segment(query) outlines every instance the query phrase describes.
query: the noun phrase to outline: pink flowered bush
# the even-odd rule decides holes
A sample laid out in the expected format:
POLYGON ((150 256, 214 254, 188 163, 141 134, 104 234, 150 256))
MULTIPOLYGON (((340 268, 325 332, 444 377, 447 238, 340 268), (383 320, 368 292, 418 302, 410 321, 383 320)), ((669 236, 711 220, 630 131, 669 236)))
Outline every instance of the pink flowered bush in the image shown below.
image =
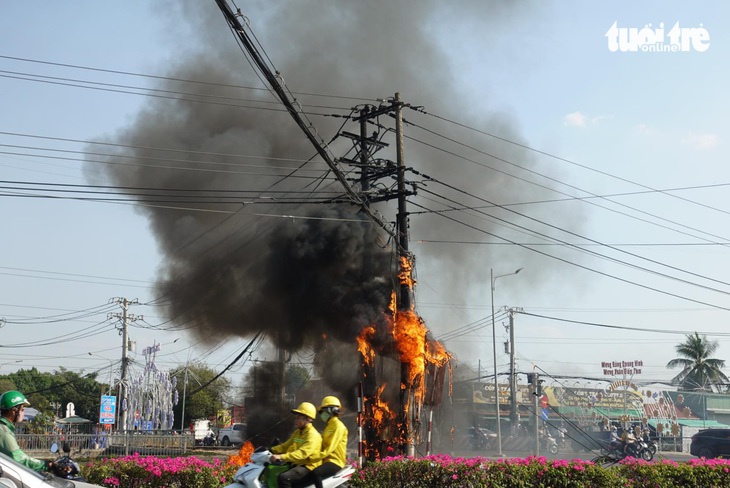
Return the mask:
POLYGON ((679 463, 672 461, 656 461, 649 463, 642 460, 629 459, 609 468, 582 460, 548 460, 544 457, 532 457, 492 460, 481 458, 454 458, 442 455, 416 459, 401 457, 391 457, 368 465, 353 477, 350 484, 353 488, 440 488, 444 487, 465 488, 488 487, 492 488, 533 487, 593 487, 619 488, 712 487, 730 487, 730 462, 723 460, 711 460, 695 459, 686 463, 679 463))
MULTIPOLYGON (((667 460, 650 462, 629 458, 614 466, 606 468, 584 460, 549 460, 544 457, 533 457, 492 460, 484 458, 462 458, 445 455, 435 455, 423 458, 393 457, 369 464, 353 476, 350 482, 351 488, 471 488, 556 487, 575 488, 584 487, 617 488, 730 487, 730 461, 721 459, 695 459, 681 463, 667 460)), ((136 455, 98 461, 82 466, 82 473, 89 482, 112 488, 219 488, 230 484, 238 467, 217 460, 207 462, 195 457, 166 458, 144 457, 136 455)))
POLYGON ((618 478, 607 470, 588 461, 578 460, 567 461, 561 460, 550 461, 543 457, 516 458, 500 460, 490 460, 483 458, 455 458, 445 455, 438 455, 417 459, 402 457, 391 457, 379 462, 369 464, 350 483, 352 487, 362 488, 409 487, 419 488, 454 487, 560 487, 626 487, 625 480, 618 478))
POLYGON ((163 488, 191 487, 200 488, 216 488, 230 484, 238 467, 226 463, 217 459, 211 462, 204 461, 196 457, 159 458, 151 456, 141 456, 135 453, 134 455, 118 458, 95 461, 82 466, 82 475, 91 483, 113 488, 140 488, 144 487, 163 488))

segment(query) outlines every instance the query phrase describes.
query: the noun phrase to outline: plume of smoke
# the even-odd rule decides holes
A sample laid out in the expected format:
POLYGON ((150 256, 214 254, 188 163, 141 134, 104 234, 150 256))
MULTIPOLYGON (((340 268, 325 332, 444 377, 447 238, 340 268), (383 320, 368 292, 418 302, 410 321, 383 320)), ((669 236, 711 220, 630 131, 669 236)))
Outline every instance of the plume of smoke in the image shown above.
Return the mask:
MULTIPOLYGON (((332 182, 285 178, 293 163, 315 152, 286 113, 259 102, 271 101, 266 91, 243 90, 223 85, 260 85, 234 42, 214 2, 189 1, 164 3, 164 14, 190 20, 190 43, 182 42, 178 26, 173 33, 180 55, 160 80, 161 89, 180 90, 179 78, 210 82, 195 91, 217 97, 213 104, 154 98, 130 125, 106 140, 123 145, 116 156, 132 157, 127 165, 112 157, 107 165, 87 164, 88 178, 121 186, 152 188, 166 199, 162 204, 149 204, 140 210, 148 219, 163 255, 157 289, 172 321, 194 324, 194 333, 211 340, 221 335, 248 336, 262 328, 273 342, 291 351, 308 345, 324 351, 323 338, 328 338, 327 352, 319 362, 328 381, 342 392, 353 384, 352 369, 343 369, 357 357, 353 343, 362 326, 381 322, 392 291, 393 259, 374 226, 345 204, 301 207, 272 203, 292 190, 334 191, 332 182), (245 191, 254 197, 272 196, 268 205, 219 202, 223 191, 245 191), (243 110, 228 101, 246 99, 243 110), (310 218, 261 217, 294 214, 310 218)), ((401 91, 412 101, 428 103, 431 111, 468 106, 472 101, 458 96, 448 53, 434 33, 443 4, 434 0, 393 2, 381 0, 335 3, 324 9, 317 1, 255 2, 246 8, 257 35, 291 89, 329 94, 350 94, 372 100, 401 91)), ((470 287, 469 280, 480 275, 456 247, 445 252, 425 250, 422 259, 434 258, 444 270, 443 281, 454 295, 470 287)), ((504 182, 484 174, 485 170, 460 168, 449 172, 468 189, 492 189, 495 195, 505 194, 504 182)), ((509 2, 474 2, 463 2, 464 16, 483 18, 485 25, 499 26, 509 2)), ((426 172, 442 170, 446 162, 421 148, 413 151, 409 161, 426 172)), ((487 125, 503 136, 519 139, 507 119, 483 117, 487 125)), ((452 230, 454 224, 412 221, 427 236, 452 230)), ((336 122, 316 119, 320 134, 334 134, 336 122)))

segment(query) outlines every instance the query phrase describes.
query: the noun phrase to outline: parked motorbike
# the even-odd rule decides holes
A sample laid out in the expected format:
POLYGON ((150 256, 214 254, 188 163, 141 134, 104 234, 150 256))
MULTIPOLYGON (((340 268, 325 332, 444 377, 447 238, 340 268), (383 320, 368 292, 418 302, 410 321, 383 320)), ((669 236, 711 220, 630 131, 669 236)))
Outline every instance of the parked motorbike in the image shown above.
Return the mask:
POLYGON ((214 446, 218 445, 218 441, 216 433, 212 431, 208 431, 202 441, 203 446, 214 446))
MULTIPOLYGON (((276 466, 268 462, 272 454, 268 449, 259 446, 251 455, 250 462, 239 468, 233 479, 235 482, 224 488, 276 488, 275 476, 267 476, 267 471, 275 467, 279 467, 281 471, 284 466, 276 466)), ((355 472, 354 466, 348 465, 332 476, 322 480, 323 488, 328 488, 345 487, 352 476, 355 472)), ((314 484, 305 486, 304 488, 313 488, 314 484)))
MULTIPOLYGON (((64 442, 62 446, 63 455, 53 461, 51 472, 54 476, 68 480, 85 482, 86 480, 81 476, 79 464, 70 457, 71 448, 68 442, 64 442)), ((51 452, 56 453, 58 452, 58 446, 55 442, 51 447, 51 452)))

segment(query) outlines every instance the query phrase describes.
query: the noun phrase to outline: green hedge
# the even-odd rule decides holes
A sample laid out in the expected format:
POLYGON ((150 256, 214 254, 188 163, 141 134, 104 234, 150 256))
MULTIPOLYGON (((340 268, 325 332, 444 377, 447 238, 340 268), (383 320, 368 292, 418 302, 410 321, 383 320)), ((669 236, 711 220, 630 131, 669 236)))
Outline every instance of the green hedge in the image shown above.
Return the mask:
MULTIPOLYGON (((543 457, 534 457, 493 460, 481 458, 453 458, 444 454, 418 459, 395 457, 367 464, 365 468, 355 473, 350 482, 351 488, 441 488, 445 487, 472 488, 483 487, 500 488, 542 487, 551 488, 595 487, 617 488, 730 487, 730 461, 721 459, 710 460, 694 459, 685 463, 670 461, 657 461, 650 463, 640 460, 628 459, 608 468, 584 460, 548 460, 543 457)), ((163 459, 136 455, 126 457, 96 461, 82 466, 82 474, 89 482, 111 488, 219 488, 230 484, 238 467, 216 460, 209 462, 193 457, 163 459)))
POLYGON ((543 457, 516 458, 501 460, 489 460, 482 458, 452 458, 443 454, 419 459, 398 457, 368 464, 365 468, 354 475, 350 485, 354 488, 397 488, 488 487, 492 488, 555 487, 657 488, 676 487, 730 487, 730 463, 726 460, 712 460, 696 459, 686 463, 667 461, 648 463, 641 460, 627 460, 608 468, 584 460, 548 460, 543 457))

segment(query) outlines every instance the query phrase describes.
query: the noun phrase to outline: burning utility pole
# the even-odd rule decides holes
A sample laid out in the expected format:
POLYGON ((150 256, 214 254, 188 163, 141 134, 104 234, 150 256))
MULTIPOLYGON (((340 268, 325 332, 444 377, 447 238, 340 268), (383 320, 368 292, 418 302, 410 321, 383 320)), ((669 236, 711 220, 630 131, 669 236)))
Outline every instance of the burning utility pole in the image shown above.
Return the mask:
MULTIPOLYGON (((360 135, 343 132, 339 134, 353 140, 360 154, 358 160, 334 159, 327 145, 316 134, 299 104, 292 100, 280 81, 279 73, 257 47, 248 32, 250 28, 240 10, 233 11, 226 0, 215 0, 233 32, 275 95, 286 109, 343 188, 348 202, 355 206, 373 222, 394 238, 397 252, 397 290, 393 290, 390 317, 384 309, 382 323, 363 328, 357 339, 357 346, 362 355, 364 412, 365 431, 370 445, 366 453, 368 459, 382 457, 384 448, 392 453, 394 444, 404 454, 414 454, 421 407, 426 400, 426 385, 427 367, 443 368, 450 357, 439 343, 427 338, 428 330, 414 309, 413 291, 414 283, 412 272, 414 260, 408 249, 408 214, 406 208, 406 197, 415 194, 415 187, 407 191, 406 172, 403 145, 403 124, 402 109, 410 105, 401 102, 400 94, 378 106, 364 106, 355 120, 360 123, 360 135), (372 159, 372 153, 386 146, 376 135, 367 138, 367 123, 383 114, 395 117, 397 144, 397 165, 390 161, 372 159), (380 396, 386 387, 385 382, 376 380, 376 371, 383 376, 385 358, 400 365, 399 385, 390 385, 391 392, 395 390, 399 399, 398 411, 394 412, 380 396), (391 200, 398 199, 397 230, 393 231, 390 223, 370 207, 372 203, 391 200), (347 176, 339 166, 343 163, 361 167, 361 193, 350 187, 347 176), (370 182, 397 174, 397 190, 373 190, 370 182), (388 432, 396 423, 398 432, 388 432)), ((375 125, 379 130, 383 127, 376 121, 375 125)), ((429 396, 433 405, 434 394, 429 396)))
MULTIPOLYGON (((411 295, 413 282, 412 273, 412 261, 409 251, 408 214, 406 208, 405 168, 403 133, 403 125, 402 104, 400 93, 395 93, 394 103, 397 149, 398 212, 397 217, 398 249, 399 262, 401 266, 399 273, 399 299, 397 303, 397 311, 402 312, 410 311, 412 307, 412 299, 411 295)), ((408 362, 401 362, 401 384, 400 411, 402 439, 405 443, 402 450, 411 457, 416 453, 411 428, 411 418, 415 412, 409 412, 413 402, 410 365, 408 362)))
MULTIPOLYGON (((402 108, 407 105, 402 102, 400 93, 396 93, 388 105, 362 108, 356 121, 360 122, 360 137, 346 131, 340 134, 353 140, 360 156, 356 160, 340 159, 344 163, 361 166, 361 195, 366 204, 388 200, 397 199, 398 209, 396 220, 397 288, 393 294, 391 330, 400 363, 397 412, 388 412, 397 426, 396 434, 390 436, 391 441, 402 454, 414 455, 417 432, 420 422, 421 408, 426 400, 426 376, 433 376, 435 380, 428 385, 431 390, 440 388, 443 383, 443 374, 437 369, 448 356, 442 348, 426 338, 428 331, 423 322, 414 311, 414 300, 413 257, 409 250, 408 212, 406 206, 406 197, 415 194, 415 189, 407 189, 402 108), (366 122, 386 113, 395 119, 396 161, 371 160, 370 147, 377 151, 386 145, 374 135, 368 138, 366 122), (394 176, 397 182, 396 190, 372 194, 370 181, 394 176), (426 369, 426 365, 432 366, 438 363, 438 367, 426 369)), ((365 432, 370 444, 369 453, 379 453, 383 446, 374 446, 373 441, 379 437, 373 423, 384 416, 386 407, 379 397, 383 390, 376 387, 373 358, 369 353, 367 344, 361 344, 366 420, 365 432)), ((427 401, 432 405, 439 403, 441 397, 432 393, 427 401)), ((366 334, 360 338, 365 343, 369 341, 366 334)))

